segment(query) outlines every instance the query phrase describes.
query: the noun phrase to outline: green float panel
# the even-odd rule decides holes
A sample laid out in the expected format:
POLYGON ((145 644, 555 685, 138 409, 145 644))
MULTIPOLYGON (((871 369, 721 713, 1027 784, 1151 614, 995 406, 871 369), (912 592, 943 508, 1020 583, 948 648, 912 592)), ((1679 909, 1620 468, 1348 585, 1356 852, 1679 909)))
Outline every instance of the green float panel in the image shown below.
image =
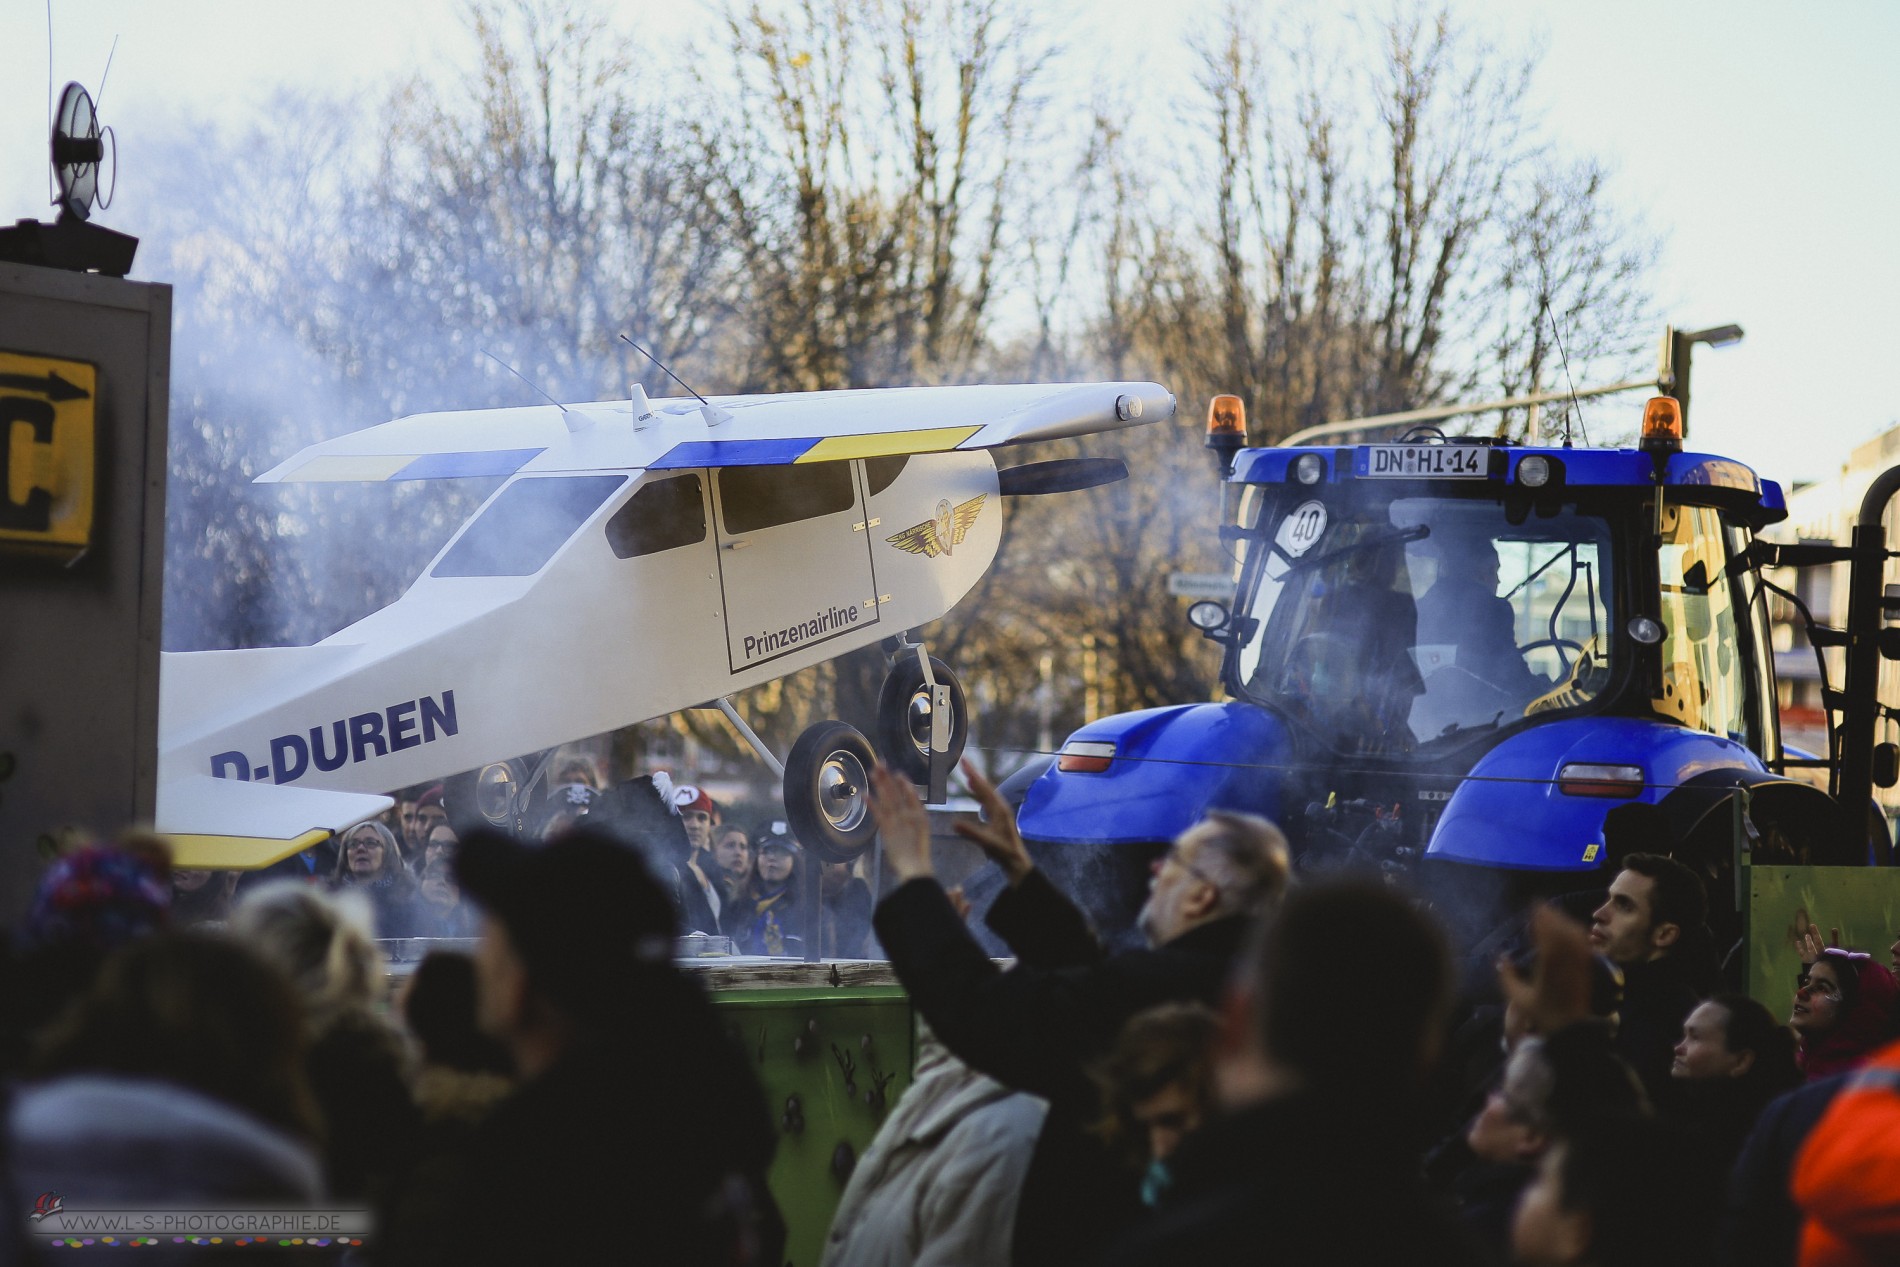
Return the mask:
POLYGON ((914 1063, 914 1028, 908 996, 897 985, 726 986, 715 969, 703 977, 732 1032, 755 1065, 780 1137, 769 1181, 788 1228, 786 1260, 795 1267, 816 1267, 851 1164, 861 1157, 900 1094, 910 1085, 914 1063))

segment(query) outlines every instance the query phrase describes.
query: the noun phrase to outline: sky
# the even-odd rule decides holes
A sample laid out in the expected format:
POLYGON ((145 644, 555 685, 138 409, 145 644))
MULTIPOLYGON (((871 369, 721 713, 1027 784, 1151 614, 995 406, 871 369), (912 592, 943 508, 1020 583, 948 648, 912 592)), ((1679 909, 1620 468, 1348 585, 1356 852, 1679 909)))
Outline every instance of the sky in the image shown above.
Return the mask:
MULTIPOLYGON (((1741 459, 1784 484, 1833 474, 1852 447, 1900 421, 1900 405, 1885 376, 1899 327, 1891 297, 1900 293, 1900 254, 1891 242, 1900 216, 1900 80, 1886 63, 1900 43, 1900 3, 1849 0, 1802 6, 1753 0, 1453 0, 1454 14, 1507 47, 1538 41, 1545 50, 1535 96, 1554 139, 1572 151, 1605 159, 1616 173, 1614 200, 1663 238, 1663 256, 1652 282, 1667 320, 1685 330, 1738 322, 1747 335, 1736 347, 1697 350, 1691 410, 1691 445, 1741 459)), ((138 138, 167 119, 200 114, 241 120, 279 88, 366 91, 445 64, 460 43, 455 0, 52 0, 52 80, 96 87, 112 54, 99 113, 115 130, 128 171, 139 161, 138 138)), ((1214 19, 1222 0, 1048 0, 1078 65, 1129 75, 1141 92, 1164 96, 1188 69, 1179 36, 1214 19)), ((0 0, 0 221, 48 217, 45 161, 48 61, 46 0, 0 0)), ((705 25, 709 10, 686 0, 620 0, 619 12, 655 40, 685 39, 705 25)), ((119 205, 98 215, 99 222, 136 232, 136 211, 119 205)), ((1586 415, 1641 406, 1627 395, 1589 405, 1586 415)), ((1333 6, 1289 0, 1289 11, 1325 19, 1333 6)))

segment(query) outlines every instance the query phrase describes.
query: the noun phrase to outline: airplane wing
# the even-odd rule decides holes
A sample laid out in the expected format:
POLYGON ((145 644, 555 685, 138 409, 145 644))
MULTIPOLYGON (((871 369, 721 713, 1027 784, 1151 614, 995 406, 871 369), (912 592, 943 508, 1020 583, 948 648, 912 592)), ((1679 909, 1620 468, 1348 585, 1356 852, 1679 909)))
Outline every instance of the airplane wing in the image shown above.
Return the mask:
POLYGON ((173 851, 174 866, 187 869, 258 869, 315 845, 329 835, 382 812, 393 804, 390 797, 285 786, 198 775, 170 780, 158 788, 156 816, 173 851))
POLYGON ((503 477, 516 473, 775 465, 993 447, 1093 433, 1164 420, 1174 413, 1174 396, 1153 382, 1079 384, 977 385, 713 397, 704 405, 694 398, 633 399, 563 406, 547 405, 411 415, 310 446, 257 478, 259 483, 412 480, 476 476, 503 477))

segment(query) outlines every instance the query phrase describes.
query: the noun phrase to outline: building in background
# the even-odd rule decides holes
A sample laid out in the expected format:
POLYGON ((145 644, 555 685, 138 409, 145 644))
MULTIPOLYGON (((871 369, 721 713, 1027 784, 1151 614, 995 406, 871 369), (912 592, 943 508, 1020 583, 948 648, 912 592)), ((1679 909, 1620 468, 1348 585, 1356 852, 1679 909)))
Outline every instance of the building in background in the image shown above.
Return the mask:
MULTIPOLYGON (((1836 475, 1816 482, 1796 485, 1787 496, 1789 519, 1764 534, 1777 541, 1848 545, 1862 500, 1875 476, 1900 462, 1900 426, 1894 426, 1853 449, 1836 475)), ((1784 598, 1769 596, 1784 743, 1824 756, 1830 751, 1820 665, 1798 612, 1784 598)), ((1830 566, 1775 570, 1772 579, 1799 597, 1820 625, 1839 629, 1846 625, 1848 601, 1848 564, 1839 562, 1830 566)), ((1900 665, 1883 659, 1880 668, 1880 698, 1900 701, 1900 665)), ((1824 648, 1828 684, 1838 691, 1845 683, 1845 657, 1843 648, 1824 648)), ((1891 821, 1900 811, 1900 789, 1875 789, 1891 821)), ((1893 516, 1888 524, 1888 549, 1900 548, 1900 516, 1893 516)), ((1900 725, 1884 720, 1876 741, 1900 740, 1900 725)), ((1900 566, 1890 559, 1886 577, 1890 589, 1900 578, 1900 566)))

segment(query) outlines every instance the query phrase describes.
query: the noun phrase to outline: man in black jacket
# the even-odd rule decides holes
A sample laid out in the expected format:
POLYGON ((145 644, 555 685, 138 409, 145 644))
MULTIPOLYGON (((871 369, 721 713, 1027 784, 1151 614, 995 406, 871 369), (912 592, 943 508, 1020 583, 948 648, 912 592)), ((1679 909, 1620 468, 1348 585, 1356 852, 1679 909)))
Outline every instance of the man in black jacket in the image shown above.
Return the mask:
POLYGON ((533 850, 494 833, 475 832, 455 859, 459 880, 485 913, 476 969, 481 1027, 508 1048, 522 1083, 477 1130, 439 1247, 443 1263, 517 1263, 774 1264, 782 1262, 783 1226, 763 1180, 777 1141, 756 1077, 699 988, 671 963, 677 921, 669 899, 633 849, 587 827, 533 850))
POLYGON ((1288 869, 1286 845, 1278 829, 1259 817, 1216 812, 1184 833, 1158 863, 1140 923, 1149 948, 1105 955, 1078 909, 1033 866, 1004 801, 967 762, 964 768, 987 821, 956 826, 999 864, 1010 884, 990 908, 989 923, 1018 954, 1018 965, 1003 972, 983 953, 933 874, 927 815, 912 786, 882 766, 873 774, 873 805, 896 887, 877 908, 874 926, 900 980, 941 1041, 964 1062, 1011 1087, 1044 1097, 1051 1106, 1023 1194, 1014 1247, 1018 1263, 1086 1261, 1138 1207, 1133 1181, 1084 1130, 1099 1114, 1099 1100, 1086 1066, 1106 1052, 1129 1016, 1161 1003, 1193 1000, 1215 1004, 1254 916, 1283 893, 1288 869))
POLYGON ((1659 854, 1631 853, 1624 857, 1621 870, 1609 886, 1607 900, 1592 914, 1589 935, 1592 948, 1615 963, 1624 972, 1624 989, 1616 1041, 1619 1054, 1637 1071, 1652 1099, 1662 1101, 1672 1094, 1671 1079, 1674 1047, 1681 1037, 1683 1022, 1702 998, 1685 958, 1687 947, 1697 942, 1707 916, 1707 897, 1700 878, 1680 863, 1659 854))
POLYGON ((1153 1219, 1120 1241, 1108 1262, 1125 1267, 1251 1262, 1324 1263, 1336 1267, 1462 1267, 1482 1260, 1461 1232, 1427 1197, 1420 1174, 1417 1117, 1421 1088, 1444 1043, 1452 980, 1449 954, 1437 929, 1408 900, 1376 881, 1344 879, 1295 890, 1247 957, 1217 1056, 1216 1085, 1225 1114, 1185 1141, 1175 1155, 1175 1187, 1153 1219))

